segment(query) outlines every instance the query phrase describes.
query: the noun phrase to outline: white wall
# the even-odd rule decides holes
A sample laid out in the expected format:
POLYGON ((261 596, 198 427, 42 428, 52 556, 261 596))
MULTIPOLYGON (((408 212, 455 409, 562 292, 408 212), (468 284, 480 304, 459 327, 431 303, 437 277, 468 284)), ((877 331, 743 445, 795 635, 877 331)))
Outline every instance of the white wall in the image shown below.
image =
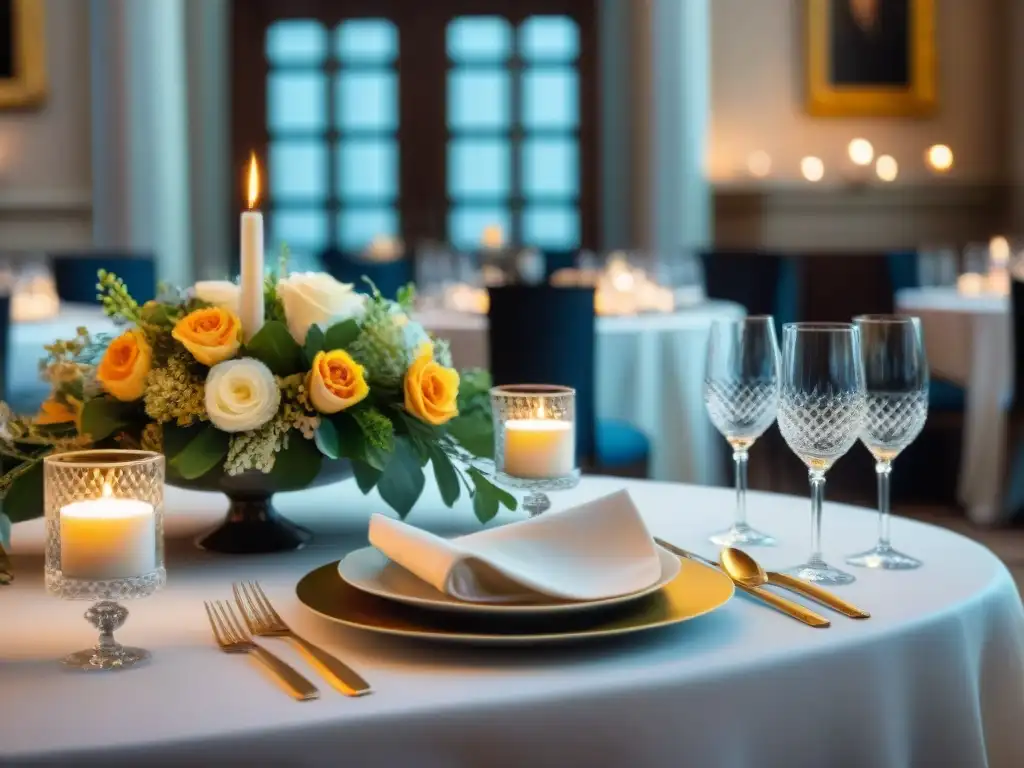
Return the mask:
POLYGON ((46 49, 50 92, 43 107, 34 111, 0 113, 0 248, 4 251, 39 250, 90 245, 91 239, 91 214, 89 44, 89 3, 82 0, 46 0, 46 49))
POLYGON ((873 119, 811 118, 804 108, 805 35, 803 13, 806 0, 712 0, 712 98, 708 171, 715 183, 743 179, 748 155, 755 150, 766 150, 773 158, 773 181, 800 179, 799 159, 814 154, 826 161, 826 180, 845 163, 847 142, 858 135, 870 139, 878 151, 894 155, 900 166, 899 183, 910 184, 931 178, 923 162, 923 149, 934 143, 949 143, 956 156, 955 179, 967 183, 1000 181, 1004 170, 1003 127, 1009 98, 1001 63, 1009 44, 1002 32, 1002 0, 936 0, 941 109, 933 119, 873 119))

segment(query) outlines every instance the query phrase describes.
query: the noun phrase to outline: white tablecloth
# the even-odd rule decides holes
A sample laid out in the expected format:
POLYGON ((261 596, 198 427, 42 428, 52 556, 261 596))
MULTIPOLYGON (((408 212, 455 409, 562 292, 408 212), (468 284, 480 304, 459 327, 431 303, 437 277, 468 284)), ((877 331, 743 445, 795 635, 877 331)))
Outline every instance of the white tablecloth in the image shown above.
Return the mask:
MULTIPOLYGON (((706 348, 710 327, 714 320, 740 318, 745 312, 739 304, 715 301, 671 314, 601 317, 597 320, 598 342, 596 356, 597 416, 625 421, 642 430, 651 442, 650 476, 659 480, 715 484, 725 481, 719 444, 722 439, 709 422, 703 400, 703 383, 706 348)), ((451 341, 454 361, 458 367, 487 367, 489 358, 486 316, 443 310, 419 312, 416 318, 429 330, 451 341)))
POLYGON ((33 322, 11 322, 8 355, 8 394, 16 403, 21 396, 31 398, 47 391, 47 385, 40 382, 38 366, 40 359, 46 356, 43 346, 52 344, 57 340, 67 340, 75 337, 77 327, 85 326, 94 334, 115 332, 114 322, 106 317, 98 305, 63 304, 59 314, 54 318, 33 322))
POLYGON ((1009 298, 995 295, 964 296, 949 288, 922 288, 899 291, 895 300, 899 311, 920 317, 930 366, 933 374, 962 386, 966 389, 965 421, 958 489, 958 495, 972 520, 979 523, 995 523, 1001 515, 1001 494, 1004 469, 1004 449, 1006 438, 1006 408, 1013 384, 1013 345, 1009 298))
MULTIPOLYGON (((0 763, 20 767, 36 764, 125 766, 192 765, 465 767, 606 766, 846 768, 1020 768, 1024 763, 1024 618, 1019 595, 1006 569, 988 550, 956 534, 903 519, 893 521, 895 544, 925 560, 924 568, 907 573, 863 572, 841 594, 871 610, 874 618, 859 622, 834 615, 831 629, 813 630, 740 595, 711 615, 642 637, 565 648, 473 649, 387 640, 334 625, 305 611, 294 598, 294 585, 304 573, 364 544, 368 515, 383 506, 375 494, 363 499, 351 483, 279 497, 280 508, 321 535, 302 552, 250 558, 209 555, 187 548, 170 558, 167 590, 129 605, 132 614, 118 638, 152 650, 149 666, 115 674, 80 674, 62 669, 55 659, 95 640, 78 604, 44 594, 39 559, 15 559, 22 570, 14 585, 0 590, 0 763), (250 659, 223 655, 213 644, 201 600, 229 597, 232 580, 259 578, 282 614, 301 633, 352 663, 376 687, 373 696, 347 700, 323 683, 321 700, 297 704, 279 690, 250 659)), ((626 483, 653 533, 712 557, 706 535, 726 524, 734 504, 731 490, 647 482, 626 483)), ((754 493, 749 503, 752 523, 781 537, 780 547, 756 552, 767 567, 787 566, 807 555, 808 499, 754 493)), ((870 545, 876 534, 874 513, 829 503, 825 510, 825 555, 832 560, 870 545)), ((168 490, 169 530, 178 536, 197 530, 227 509, 222 497, 168 490)), ((467 505, 445 511, 431 486, 409 519, 447 534, 475 527, 467 505)), ((577 490, 553 495, 556 508, 609 492, 625 484, 608 478, 585 478, 577 490)), ((15 550, 39 550, 41 525, 36 521, 14 526, 15 550)), ((302 657, 279 640, 265 643, 315 679, 302 657)))

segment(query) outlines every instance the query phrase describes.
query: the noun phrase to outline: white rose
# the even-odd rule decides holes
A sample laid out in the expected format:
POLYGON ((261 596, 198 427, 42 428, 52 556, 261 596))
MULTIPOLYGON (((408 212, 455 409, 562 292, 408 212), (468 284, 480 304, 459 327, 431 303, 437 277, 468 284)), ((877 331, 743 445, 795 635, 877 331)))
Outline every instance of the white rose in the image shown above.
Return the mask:
POLYGON ((290 333, 298 344, 303 345, 309 328, 316 323, 324 331, 332 324, 353 318, 360 319, 365 311, 365 296, 354 291, 352 284, 341 283, 329 274, 308 272, 291 274, 277 283, 277 291, 283 303, 287 323, 290 333))
POLYGON ((262 426, 276 414, 280 403, 280 392, 273 374, 265 364, 253 358, 242 358, 222 362, 211 367, 208 373, 205 386, 205 406, 211 422, 218 428, 227 432, 239 432, 253 430, 262 426))
POLYGON ((239 311, 240 301, 240 290, 238 285, 230 281, 225 280, 199 281, 194 285, 193 292, 196 298, 211 305, 225 309, 237 315, 239 311))

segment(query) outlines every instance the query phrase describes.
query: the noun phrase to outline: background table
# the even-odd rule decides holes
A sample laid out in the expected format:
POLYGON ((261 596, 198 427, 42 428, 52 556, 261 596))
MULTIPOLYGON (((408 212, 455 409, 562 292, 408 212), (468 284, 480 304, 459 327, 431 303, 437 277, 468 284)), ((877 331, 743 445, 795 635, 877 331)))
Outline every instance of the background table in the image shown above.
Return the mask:
POLYGON ((898 291, 895 302, 899 311, 920 317, 928 359, 933 374, 964 387, 966 391, 963 443, 958 483, 958 496, 973 521, 980 523, 995 523, 1001 515, 1001 496, 1006 436, 1006 409, 1013 385, 1013 345, 1009 299, 1000 295, 964 296, 951 288, 921 288, 898 291))
MULTIPOLYGON (((642 430, 650 438, 652 451, 650 474, 655 479, 718 485, 724 481, 723 452, 719 450, 722 439, 710 423, 703 402, 704 364, 711 324, 716 320, 741 318, 745 310, 737 303, 713 301, 671 314, 599 317, 597 321, 596 381, 597 417, 625 421, 642 430)), ((416 319, 432 332, 451 341, 453 360, 458 367, 488 367, 489 359, 486 316, 445 310, 417 312, 416 319)))
MULTIPOLYGON (((300 576, 364 543, 368 514, 384 507, 375 495, 363 498, 351 483, 280 497, 280 508, 321 534, 302 552, 251 558, 216 556, 172 546, 167 590, 129 605, 132 615, 118 637, 154 651, 150 665, 123 673, 92 675, 63 670, 54 660, 95 640, 78 604, 45 595, 38 558, 15 558, 20 572, 14 586, 0 589, 0 763, 103 766, 216 765, 488 766, 659 766, 820 768, 824 766, 1014 768, 1024 765, 1024 619, 1019 596, 1005 568, 988 550, 956 534, 903 519, 893 521, 895 544, 925 560, 925 568, 905 573, 858 572, 859 580, 841 594, 873 611, 873 618, 859 623, 836 615, 831 629, 813 630, 740 595, 711 615, 676 627, 592 645, 506 650, 446 647, 383 638, 334 625, 303 610, 293 595, 300 576), (348 700, 322 684, 321 700, 297 704, 276 688, 252 660, 223 654, 214 646, 201 601, 229 597, 231 581, 259 578, 280 611, 301 633, 352 663, 376 687, 373 696, 348 700)), ((709 556, 715 554, 705 535, 726 525, 734 502, 730 490, 630 481, 627 485, 653 533, 709 556)), ((780 537, 782 546, 756 553, 768 568, 791 564, 806 555, 808 499, 754 493, 750 500, 751 523, 780 537)), ((825 504, 825 555, 832 560, 869 545, 877 534, 873 512, 825 504)), ((194 532, 224 513, 226 502, 219 496, 168 490, 168 531, 179 536, 194 532)), ((445 511, 430 485, 410 520, 447 534, 476 528, 467 505, 445 511)), ((557 508, 624 487, 620 480, 586 477, 577 490, 552 496, 557 508)), ((14 526, 15 551, 40 551, 42 525, 37 521, 14 526)), ((280 640, 265 643, 313 677, 303 658, 280 640)))

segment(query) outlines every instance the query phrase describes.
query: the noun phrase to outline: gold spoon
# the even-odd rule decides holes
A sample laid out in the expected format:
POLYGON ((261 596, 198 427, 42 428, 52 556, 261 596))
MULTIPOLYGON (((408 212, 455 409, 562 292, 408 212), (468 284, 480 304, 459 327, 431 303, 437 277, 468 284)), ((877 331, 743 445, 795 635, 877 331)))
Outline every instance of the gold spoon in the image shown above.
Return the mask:
POLYGON ((745 552, 737 548, 727 547, 720 552, 720 561, 723 568, 735 581, 750 588, 756 588, 768 584, 788 589, 820 603, 849 617, 858 619, 869 618, 870 614, 837 597, 831 593, 813 584, 786 575, 773 572, 766 572, 758 562, 745 552))

